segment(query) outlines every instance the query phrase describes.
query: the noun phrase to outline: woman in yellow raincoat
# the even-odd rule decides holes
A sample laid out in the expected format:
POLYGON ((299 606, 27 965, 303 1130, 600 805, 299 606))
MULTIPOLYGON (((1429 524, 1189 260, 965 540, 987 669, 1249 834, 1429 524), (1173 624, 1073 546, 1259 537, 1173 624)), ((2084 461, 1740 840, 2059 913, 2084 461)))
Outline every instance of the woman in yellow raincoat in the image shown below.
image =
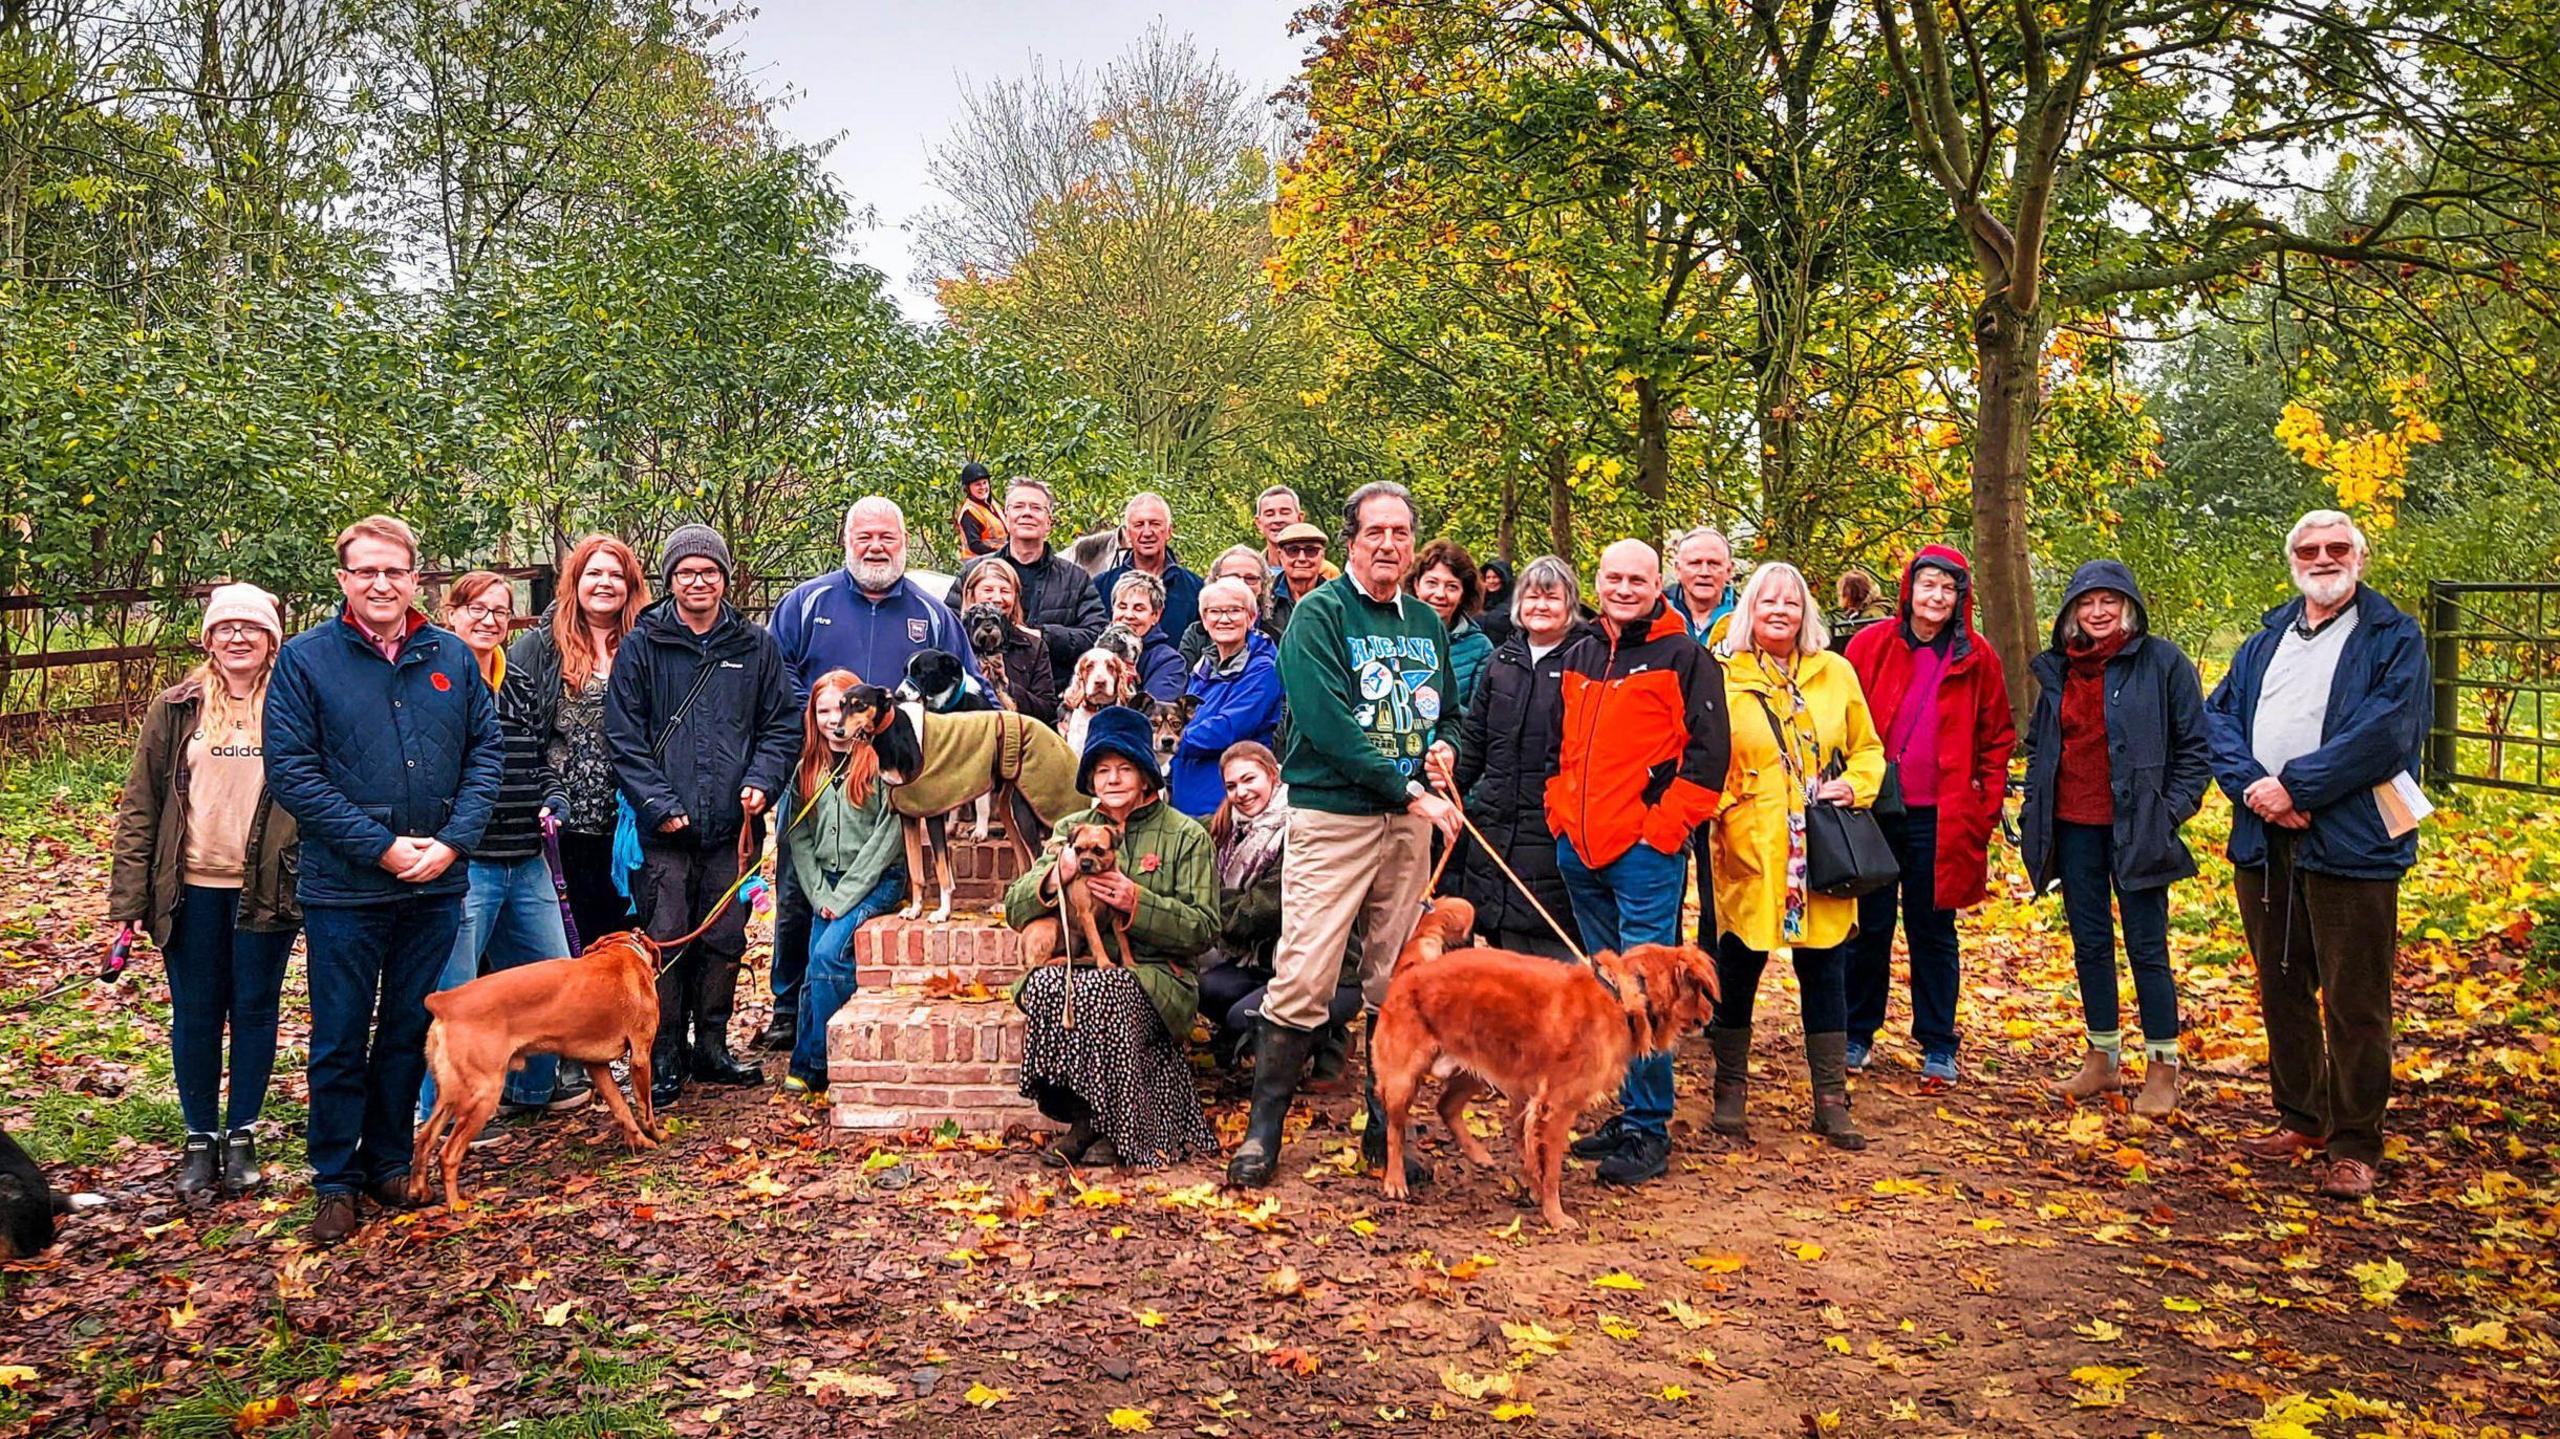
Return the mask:
POLYGON ((1717 961, 1721 994, 1709 1033, 1716 1061, 1713 1125, 1720 1133, 1745 1134, 1746 1069, 1756 991, 1771 950, 1789 948, 1799 981, 1814 1100, 1814 1129, 1839 1148, 1859 1149, 1866 1143, 1850 1118, 1846 1076, 1845 943, 1856 930, 1857 900, 1813 893, 1805 881, 1804 815, 1809 802, 1871 806, 1886 766, 1859 680, 1846 660, 1828 649, 1828 631, 1803 576, 1792 565, 1772 562, 1758 566, 1737 602, 1724 669, 1732 754, 1721 806, 1713 826, 1711 869, 1719 934, 1717 961))

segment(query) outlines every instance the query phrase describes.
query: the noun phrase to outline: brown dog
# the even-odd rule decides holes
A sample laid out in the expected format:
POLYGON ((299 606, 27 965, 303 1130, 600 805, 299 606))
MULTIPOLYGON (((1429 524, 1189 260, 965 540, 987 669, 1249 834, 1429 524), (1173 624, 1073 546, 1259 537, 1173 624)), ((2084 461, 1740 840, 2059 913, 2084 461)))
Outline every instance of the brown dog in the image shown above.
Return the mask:
POLYGON ((1434 1073, 1448 1080, 1437 1109, 1469 1161, 1490 1167, 1493 1157, 1463 1123, 1463 1106, 1492 1088, 1513 1099, 1512 1125, 1526 1181, 1550 1227, 1575 1228, 1560 1202, 1561 1168, 1569 1126, 1592 1103, 1617 1088, 1633 1058, 1675 1045, 1683 1033, 1705 1021, 1718 992, 1712 959, 1695 946, 1640 945, 1622 954, 1603 951, 1587 966, 1486 948, 1459 949, 1396 974, 1375 1022, 1371 1055, 1380 1100, 1388 1119, 1385 1185, 1389 1198, 1406 1198, 1403 1162, 1407 1113, 1424 1076, 1434 1073))
POLYGON ((529 1053, 550 1053, 583 1065, 631 1148, 655 1148, 658 1137, 650 1097, 650 1051, 659 1020, 655 971, 662 950, 642 932, 628 931, 603 937, 576 958, 547 960, 498 971, 428 997, 426 1005, 433 1017, 425 1039, 425 1054, 437 1087, 437 1106, 418 1133, 408 1185, 412 1199, 424 1201, 431 1190, 429 1159, 443 1134, 438 1155, 447 1207, 461 1208, 458 1170, 473 1140, 498 1109, 506 1075, 529 1053), (624 1100, 608 1066, 627 1051, 638 1119, 624 1100))
MULTIPOLYGON (((1098 965, 1119 963, 1104 946, 1100 927, 1105 915, 1126 956, 1127 916, 1093 898, 1086 880, 1094 874, 1116 872, 1123 835, 1121 827, 1101 820, 1073 825, 1067 833, 1067 847, 1057 859, 1060 888, 1068 918, 1075 926, 1085 957, 1098 965)), ((1066 935, 1056 914, 1046 913, 1028 923, 1021 933, 1022 960, 1026 968, 1036 968, 1055 958, 1066 935)))
POLYGON ((1431 961, 1451 949, 1465 947, 1471 939, 1476 917, 1474 904, 1462 897, 1445 895, 1431 899, 1397 958, 1396 972, 1431 961))

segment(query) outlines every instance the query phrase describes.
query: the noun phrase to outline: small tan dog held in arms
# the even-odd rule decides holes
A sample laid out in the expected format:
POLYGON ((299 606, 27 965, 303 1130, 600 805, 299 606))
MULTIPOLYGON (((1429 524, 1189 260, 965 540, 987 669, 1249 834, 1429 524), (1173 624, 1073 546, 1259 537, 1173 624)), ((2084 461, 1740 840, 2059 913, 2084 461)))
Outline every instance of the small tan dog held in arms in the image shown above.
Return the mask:
POLYGON ((1396 972, 1431 961, 1450 949, 1466 947, 1471 942, 1476 916, 1475 906, 1463 897, 1443 895, 1432 899, 1399 954, 1396 963, 1396 972))
POLYGON ((1718 992, 1713 961, 1696 946, 1637 945, 1624 953, 1600 952, 1587 966, 1488 948, 1459 949, 1397 971, 1375 1022, 1371 1051, 1379 1098, 1388 1120, 1384 1189, 1392 1200, 1407 1197, 1403 1155, 1409 1127, 1404 1119, 1426 1074, 1447 1080, 1437 1111, 1468 1160, 1491 1167, 1493 1157, 1463 1123, 1463 1106, 1494 1088, 1512 1099, 1512 1130, 1527 1183, 1548 1225, 1561 1231, 1576 1227, 1560 1202, 1561 1171, 1568 1128, 1585 1109, 1618 1086, 1634 1057, 1675 1046, 1684 1032, 1706 1021, 1718 992))
MULTIPOLYGON (((1079 957, 1100 966, 1119 963, 1104 946, 1101 929, 1106 919, 1126 955, 1128 916, 1095 900, 1086 881, 1089 876, 1117 871, 1123 830, 1117 825, 1095 820, 1073 826, 1066 834, 1067 847, 1061 852, 1054 873, 1069 921, 1074 923, 1079 957)), ((1037 968, 1059 955, 1064 936, 1058 915, 1046 912, 1026 925, 1021 933, 1022 960, 1026 968, 1037 968)))
POLYGON ((424 1043, 427 1062, 437 1087, 437 1105, 417 1136, 408 1186, 412 1199, 424 1202, 432 1191, 431 1157, 441 1169, 447 1207, 463 1206, 457 1175, 470 1145, 499 1107, 506 1075, 529 1053, 551 1053, 565 1062, 581 1062, 632 1149, 656 1148, 658 1136, 650 1098, 652 1045, 659 1019, 655 969, 662 950, 642 932, 628 931, 605 936, 577 957, 547 960, 498 971, 426 998, 432 1018, 424 1043), (608 1067, 627 1052, 637 1119, 608 1067))

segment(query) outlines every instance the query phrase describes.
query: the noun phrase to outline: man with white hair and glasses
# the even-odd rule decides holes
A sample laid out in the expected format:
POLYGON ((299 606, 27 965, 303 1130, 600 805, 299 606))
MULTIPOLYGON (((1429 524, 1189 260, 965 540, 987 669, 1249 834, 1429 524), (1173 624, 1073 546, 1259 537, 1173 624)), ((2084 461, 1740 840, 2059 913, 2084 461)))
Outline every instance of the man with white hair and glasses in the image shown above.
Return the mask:
POLYGON ((2392 978, 2396 957, 2399 879, 2414 861, 2416 812, 2406 801, 2418 778, 2429 709, 2429 665, 2418 623, 2362 581, 2369 545, 2351 518, 2337 510, 2314 510, 2295 523, 2284 545, 2297 596, 2266 614, 2263 629, 2243 642, 2207 704, 2207 728, 2216 780, 2235 805, 2229 848, 2244 930, 2257 967, 2277 1127, 2239 1144, 2252 1157, 2283 1161, 2326 1154, 2321 1193, 2336 1199, 2361 1200, 2373 1193, 2392 1069, 2392 978))

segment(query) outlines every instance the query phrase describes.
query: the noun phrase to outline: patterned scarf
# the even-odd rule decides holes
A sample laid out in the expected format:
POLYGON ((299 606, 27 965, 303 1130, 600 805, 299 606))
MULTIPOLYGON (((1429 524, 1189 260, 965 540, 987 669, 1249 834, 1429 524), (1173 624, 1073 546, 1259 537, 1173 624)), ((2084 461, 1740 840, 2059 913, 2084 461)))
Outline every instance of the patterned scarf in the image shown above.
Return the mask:
POLYGON ((1801 940, 1806 932, 1808 897, 1806 845, 1806 809, 1815 799, 1820 781, 1811 757, 1819 754, 1819 738, 1814 730, 1806 698, 1796 682, 1792 665, 1773 664, 1763 653, 1753 651, 1763 673, 1783 690, 1785 717, 1781 722, 1778 707, 1762 700, 1788 781, 1791 802, 1787 811, 1787 852, 1782 936, 1791 943, 1801 940))

